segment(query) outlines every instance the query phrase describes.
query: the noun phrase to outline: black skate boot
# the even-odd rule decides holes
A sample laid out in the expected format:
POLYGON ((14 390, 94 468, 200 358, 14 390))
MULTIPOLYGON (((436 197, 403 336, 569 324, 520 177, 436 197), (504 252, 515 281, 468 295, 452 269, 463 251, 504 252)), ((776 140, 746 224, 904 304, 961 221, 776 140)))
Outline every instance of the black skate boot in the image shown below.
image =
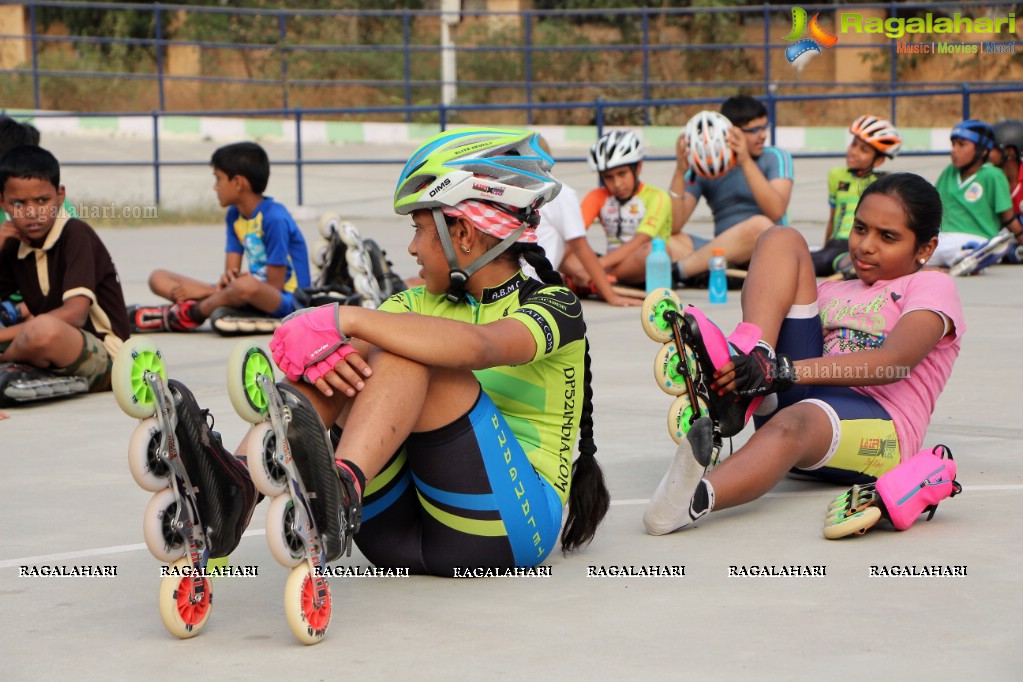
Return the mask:
POLYGON ((193 486, 208 545, 210 559, 228 556, 237 546, 251 519, 253 510, 258 501, 255 488, 244 465, 224 448, 220 437, 207 422, 209 411, 200 409, 191 391, 178 381, 169 380, 167 386, 174 399, 177 422, 175 433, 178 439, 180 456, 193 486))
POLYGON ((278 388, 283 404, 290 409, 291 417, 287 435, 292 457, 303 485, 307 491, 314 521, 319 532, 326 561, 332 561, 345 554, 350 555, 353 535, 357 532, 361 523, 361 498, 356 484, 345 469, 339 469, 336 465, 328 433, 314 408, 305 396, 296 389, 285 384, 279 384, 278 388))

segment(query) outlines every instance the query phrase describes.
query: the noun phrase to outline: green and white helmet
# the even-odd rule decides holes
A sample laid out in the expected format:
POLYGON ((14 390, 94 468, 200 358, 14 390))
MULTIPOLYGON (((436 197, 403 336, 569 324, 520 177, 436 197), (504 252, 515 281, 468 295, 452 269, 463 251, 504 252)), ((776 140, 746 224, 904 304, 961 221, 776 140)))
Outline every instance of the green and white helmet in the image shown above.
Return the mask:
POLYGON ((537 226, 539 219, 537 210, 560 193, 561 183, 549 173, 555 161, 539 146, 539 135, 529 131, 491 128, 466 128, 442 132, 425 141, 412 156, 401 171, 394 194, 394 209, 397 214, 406 215, 421 209, 430 209, 439 228, 445 224, 442 209, 472 200, 490 204, 521 221, 520 227, 470 264, 461 267, 446 228, 437 230, 450 268, 451 286, 447 296, 453 301, 460 300, 467 278, 508 249, 526 229, 537 226))
POLYGON ((394 195, 394 209, 397 214, 408 214, 416 210, 454 205, 462 201, 473 199, 493 203, 528 212, 553 199, 560 190, 561 184, 549 174, 555 161, 539 147, 537 134, 529 131, 485 128, 447 130, 430 138, 413 154, 401 172, 394 195))

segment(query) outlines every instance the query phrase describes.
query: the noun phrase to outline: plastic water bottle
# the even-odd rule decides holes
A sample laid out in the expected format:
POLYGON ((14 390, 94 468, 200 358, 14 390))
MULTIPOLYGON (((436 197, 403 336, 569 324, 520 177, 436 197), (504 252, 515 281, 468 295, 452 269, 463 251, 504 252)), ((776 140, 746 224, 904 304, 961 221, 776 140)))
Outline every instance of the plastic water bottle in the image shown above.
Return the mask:
POLYGON ((670 257, 666 250, 664 240, 655 237, 652 241, 651 250, 646 260, 645 266, 646 292, 649 293, 660 288, 671 288, 672 280, 672 265, 670 257))
POLYGON ((726 303, 728 291, 726 273, 727 263, 724 250, 715 248, 712 252, 712 257, 709 262, 709 303, 726 303))

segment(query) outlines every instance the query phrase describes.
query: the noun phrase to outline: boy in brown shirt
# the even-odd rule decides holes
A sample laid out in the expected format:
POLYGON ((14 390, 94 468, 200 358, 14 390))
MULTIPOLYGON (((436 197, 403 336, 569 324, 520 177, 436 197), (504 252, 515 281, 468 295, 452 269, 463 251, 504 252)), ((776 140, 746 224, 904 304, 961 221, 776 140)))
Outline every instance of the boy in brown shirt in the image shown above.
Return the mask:
POLYGON ((107 250, 93 229, 81 220, 70 218, 60 210, 66 195, 60 181, 60 165, 50 152, 38 147, 24 146, 13 149, 0 158, 0 204, 18 232, 18 239, 7 239, 0 248, 0 300, 19 289, 24 299, 23 317, 14 323, 0 327, 0 391, 0 402, 12 376, 22 379, 44 378, 51 375, 82 378, 91 392, 109 390, 112 361, 123 340, 129 337, 129 324, 118 274, 107 250))

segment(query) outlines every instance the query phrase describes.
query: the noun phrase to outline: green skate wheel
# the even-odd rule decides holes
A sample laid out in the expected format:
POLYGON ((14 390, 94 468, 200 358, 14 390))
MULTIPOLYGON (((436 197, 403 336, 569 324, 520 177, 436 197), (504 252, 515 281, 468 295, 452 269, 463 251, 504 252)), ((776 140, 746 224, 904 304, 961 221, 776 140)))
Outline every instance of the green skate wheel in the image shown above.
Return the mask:
MULTIPOLYGON (((669 434, 675 443, 679 443, 689 431, 694 414, 691 400, 688 394, 683 393, 676 398, 668 410, 667 425, 669 434)), ((700 398, 698 404, 702 415, 709 414, 706 403, 700 398)))
POLYGON ((263 350, 247 341, 237 344, 229 357, 227 365, 227 387, 230 400, 237 414, 249 423, 257 423, 265 419, 268 407, 268 400, 258 380, 261 375, 274 379, 273 366, 269 358, 263 350))
POLYGON ((648 337, 657 342, 664 343, 673 338, 673 326, 664 318, 664 312, 669 310, 680 311, 682 306, 679 298, 672 289, 662 288, 653 291, 645 299, 641 308, 641 320, 644 331, 648 337))
MULTIPOLYGON (((673 340, 663 346, 656 356, 654 364, 654 378, 662 390, 669 395, 679 396, 687 392, 685 374, 680 366, 680 357, 677 347, 673 340)), ((690 376, 695 372, 695 359, 687 349, 687 360, 690 376)))
POLYGON ((146 337, 137 336, 131 338, 122 345, 115 358, 111 372, 111 383, 115 398, 121 410, 130 416, 141 419, 154 415, 157 409, 156 398, 145 377, 148 372, 158 373, 165 382, 167 378, 166 367, 161 353, 155 344, 146 337))

